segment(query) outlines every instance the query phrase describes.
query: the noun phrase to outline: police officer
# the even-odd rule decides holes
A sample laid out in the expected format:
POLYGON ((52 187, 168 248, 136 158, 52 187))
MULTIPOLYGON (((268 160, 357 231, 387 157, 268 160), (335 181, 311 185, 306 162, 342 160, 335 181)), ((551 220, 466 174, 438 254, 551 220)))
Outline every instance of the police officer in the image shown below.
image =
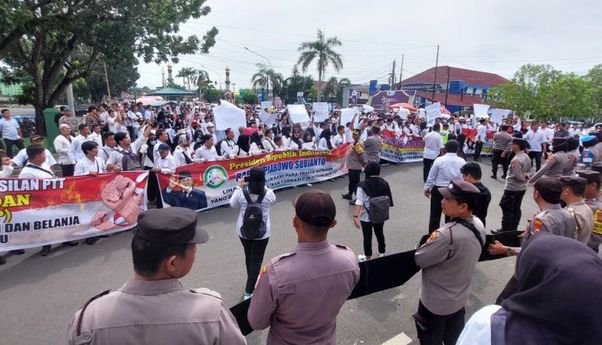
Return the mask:
POLYGON ((271 325, 266 344, 336 344, 335 328, 337 314, 359 279, 359 268, 355 254, 345 246, 331 245, 327 240, 328 231, 336 225, 336 210, 334 202, 327 192, 315 188, 297 197, 294 205, 296 214, 293 219, 293 225, 297 233, 299 243, 295 251, 273 258, 261 271, 248 311, 248 320, 253 329, 264 329, 271 325))
POLYGON ((135 277, 115 292, 106 291, 91 299, 75 314, 68 331, 68 344, 225 344, 246 344, 246 340, 239 330, 236 322, 229 310, 225 307, 219 294, 207 289, 188 290, 183 287, 179 279, 187 275, 194 264, 196 253, 196 244, 205 243, 208 239, 208 234, 204 230, 196 228, 197 218, 195 211, 183 208, 172 207, 164 209, 155 209, 140 213, 137 226, 131 243, 135 277))
POLYGON ((593 213, 591 209, 585 202, 584 195, 587 179, 577 176, 564 176, 560 178, 564 185, 561 198, 567 205, 565 208, 574 218, 576 222, 576 230, 572 238, 573 238, 585 244, 589 242, 593 225, 593 213))
POLYGON ((357 187, 360 182, 361 172, 366 163, 364 156, 365 152, 364 146, 360 139, 360 131, 355 128, 352 132, 352 136, 354 141, 347 157, 348 179, 349 179, 348 188, 348 193, 342 195, 342 198, 348 200, 350 205, 355 205, 355 202, 352 195, 356 193, 357 187))
POLYGON ((521 215, 521 206, 523 198, 526 192, 528 179, 528 174, 531 168, 531 160, 525 152, 527 145, 527 141, 519 138, 514 138, 511 145, 513 154, 508 171, 504 188, 504 192, 499 204, 502 210, 501 231, 515 231, 520 223, 521 215))
MULTIPOLYGON (((586 179, 586 185, 584 195, 586 204, 590 207, 593 213, 593 226, 591 236, 587 245, 598 254, 599 247, 602 242, 602 201, 600 198, 600 184, 601 173, 595 170, 583 170, 578 172, 579 176, 586 179)), ((592 169, 596 169, 598 167, 602 168, 601 163, 599 162, 593 164, 592 169)))
POLYGON ((464 326, 465 307, 470 294, 470 287, 474 273, 485 239, 485 231, 482 223, 472 212, 480 194, 479 188, 470 183, 460 179, 452 180, 446 188, 438 188, 443 197, 442 206, 444 214, 452 219, 438 229, 431 233, 427 241, 415 253, 416 264, 422 269, 422 279, 421 294, 417 313, 414 315, 418 336, 422 345, 438 344, 455 344, 464 326))

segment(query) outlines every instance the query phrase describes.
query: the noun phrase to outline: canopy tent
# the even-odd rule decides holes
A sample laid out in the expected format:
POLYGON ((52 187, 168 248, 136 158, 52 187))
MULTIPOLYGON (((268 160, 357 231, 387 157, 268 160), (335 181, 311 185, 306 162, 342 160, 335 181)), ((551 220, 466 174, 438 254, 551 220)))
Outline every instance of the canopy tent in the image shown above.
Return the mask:
POLYGON ((168 88, 161 89, 156 91, 149 94, 149 96, 162 96, 167 99, 180 99, 193 97, 197 96, 197 93, 181 89, 166 87, 168 88))
POLYGON ((414 112, 416 111, 416 109, 412 104, 406 103, 397 103, 390 105, 390 108, 403 108, 411 111, 414 112))
POLYGON ((163 97, 159 96, 143 96, 136 99, 137 104, 138 103, 142 103, 144 105, 152 105, 153 102, 162 101, 163 101, 163 97))

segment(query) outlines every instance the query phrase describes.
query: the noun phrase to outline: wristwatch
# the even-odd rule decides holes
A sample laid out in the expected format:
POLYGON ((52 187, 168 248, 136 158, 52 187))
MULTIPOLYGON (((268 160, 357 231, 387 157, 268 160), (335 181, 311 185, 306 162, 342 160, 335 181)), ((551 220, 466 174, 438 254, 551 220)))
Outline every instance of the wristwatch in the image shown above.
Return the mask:
POLYGON ((506 256, 511 256, 513 255, 512 250, 512 248, 511 247, 507 247, 506 250, 506 256))

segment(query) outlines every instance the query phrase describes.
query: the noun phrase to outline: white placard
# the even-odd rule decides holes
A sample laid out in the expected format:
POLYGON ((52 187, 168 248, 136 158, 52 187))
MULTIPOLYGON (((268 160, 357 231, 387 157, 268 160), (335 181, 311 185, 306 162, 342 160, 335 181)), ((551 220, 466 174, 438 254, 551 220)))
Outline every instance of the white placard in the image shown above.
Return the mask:
POLYGON ((262 109, 260 112, 259 117, 262 122, 268 127, 271 127, 276 121, 278 114, 277 112, 271 114, 262 109))
POLYGON ((369 105, 364 104, 363 106, 362 104, 363 112, 372 112, 376 109, 375 108, 369 105))
POLYGON ((299 104, 290 104, 292 105, 287 105, 287 109, 288 109, 290 115, 290 119, 295 123, 305 123, 309 122, 309 116, 305 107, 305 105, 299 104))
POLYGON ((426 117, 428 123, 434 123, 434 122, 436 118, 441 116, 441 106, 440 102, 436 102, 425 107, 426 117))
POLYGON ((474 113, 477 119, 478 118, 489 118, 488 111, 490 106, 486 104, 473 104, 474 113))
POLYGON ((315 112, 314 117, 314 122, 322 122, 326 120, 328 118, 329 114, 329 107, 328 103, 324 102, 314 102, 312 107, 314 112, 315 112))
POLYGON ((356 108, 345 108, 341 109, 341 125, 346 125, 347 123, 352 121, 354 116, 358 113, 358 109, 356 108))
POLYGON ((220 105, 214 108, 215 122, 216 130, 226 130, 227 128, 231 128, 236 130, 240 127, 246 127, 246 116, 245 111, 228 102, 224 100, 220 100, 220 105))
POLYGON ((496 109, 492 109, 492 113, 491 118, 492 121, 498 124, 501 124, 502 120, 508 116, 511 112, 511 110, 505 109, 500 109, 494 108, 496 109))
POLYGON ((268 101, 262 101, 261 104, 261 108, 264 109, 270 108, 272 105, 272 101, 270 100, 268 101))

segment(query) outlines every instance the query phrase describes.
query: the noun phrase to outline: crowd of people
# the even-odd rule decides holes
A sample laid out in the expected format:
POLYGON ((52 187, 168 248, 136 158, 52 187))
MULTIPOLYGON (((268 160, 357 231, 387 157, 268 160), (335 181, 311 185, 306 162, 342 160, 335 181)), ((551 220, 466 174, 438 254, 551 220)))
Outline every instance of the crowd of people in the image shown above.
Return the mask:
MULTIPOLYGON (((315 122, 312 115, 303 123, 293 123, 286 110, 280 112, 271 126, 261 122, 261 108, 245 106, 247 126, 216 131, 212 105, 187 102, 156 108, 130 103, 93 106, 80 122, 66 106, 57 118, 61 134, 53 141, 57 159, 43 146, 44 137, 31 137, 32 144, 23 149, 22 134, 6 109, 0 127, 9 157, 3 158, 2 178, 13 175, 20 167, 19 178, 55 178, 54 165, 63 177, 146 169, 158 174, 175 174, 176 168, 187 164, 249 156, 279 150, 330 150, 349 142, 347 192, 341 196, 354 206, 353 223, 362 230, 365 254, 356 256, 350 249, 331 245, 326 241, 328 230, 336 225, 336 211, 330 194, 313 189, 296 199, 294 225, 300 242, 296 251, 270 260, 269 264, 261 268, 271 231, 270 208, 277 198, 266 185, 265 171, 254 167, 231 196, 230 206, 240 208, 236 229, 244 250, 247 279, 243 299, 251 299, 248 320, 254 329, 270 328, 268 343, 335 343, 335 316, 359 279, 359 262, 373 259, 372 234, 377 238, 379 258, 386 254, 384 225, 395 199, 387 182, 380 178, 382 131, 398 137, 422 137, 424 141, 423 169, 424 195, 431 200, 428 234, 415 253, 416 265, 422 269, 422 290, 414 318, 420 344, 470 344, 478 322, 479 332, 499 332, 500 322, 482 325, 483 314, 500 316, 514 340, 522 332, 551 344, 562 344, 567 339, 581 339, 583 344, 597 344, 601 339, 600 328, 590 323, 590 338, 574 334, 573 329, 555 328, 557 320, 543 314, 530 314, 538 304, 519 299, 522 293, 531 297, 525 284, 543 289, 549 282, 526 274, 534 268, 519 260, 517 270, 493 306, 476 314, 464 329, 465 310, 477 261, 485 244, 485 224, 492 197, 484 182, 480 162, 484 142, 492 142, 492 179, 496 179, 501 165, 505 191, 499 203, 503 215, 501 225, 492 233, 521 230, 521 203, 529 186, 533 186, 533 199, 540 210, 523 230, 523 247, 510 247, 496 241, 486 247, 491 254, 512 256, 535 252, 531 256, 542 254, 547 240, 561 252, 579 253, 587 261, 588 272, 602 273, 598 252, 602 237, 600 186, 602 182, 602 132, 583 133, 562 123, 523 121, 516 115, 497 124, 487 119, 471 120, 458 115, 429 122, 417 112, 403 117, 394 112, 358 112, 350 122, 341 123, 342 114, 334 109, 325 121, 315 122), (548 240, 546 234, 567 238, 548 240), (21 149, 15 156, 13 146, 21 149)), ((196 228, 196 215, 175 207, 176 213, 151 210, 140 215, 132 244, 135 278, 120 290, 90 301, 76 315, 70 329, 70 343, 79 343, 83 338, 122 339, 144 330, 154 342, 173 330, 168 326, 179 321, 182 339, 214 339, 206 341, 234 345, 245 341, 216 292, 184 290, 177 279, 187 275, 194 261, 195 244, 207 241, 207 234, 196 228), (172 299, 164 293, 175 291, 182 295, 180 300, 212 307, 195 309, 200 315, 186 320, 179 311, 159 320, 138 322, 134 313, 116 319, 114 305, 126 310, 144 296, 151 296, 145 315, 172 299), (96 317, 83 317, 85 312, 96 317)), ((149 184, 148 202, 160 202, 156 190, 149 184)), ((537 263, 543 272, 559 259, 552 259, 537 263)), ((575 265, 563 265, 561 275, 571 275, 575 265)), ((580 311, 565 306, 567 310, 576 318, 587 317, 580 311)), ((582 290, 602 287, 596 278, 582 290)), ((48 254, 50 246, 43 247, 42 255, 48 254)), ((85 241, 94 245, 96 237, 85 241)))

